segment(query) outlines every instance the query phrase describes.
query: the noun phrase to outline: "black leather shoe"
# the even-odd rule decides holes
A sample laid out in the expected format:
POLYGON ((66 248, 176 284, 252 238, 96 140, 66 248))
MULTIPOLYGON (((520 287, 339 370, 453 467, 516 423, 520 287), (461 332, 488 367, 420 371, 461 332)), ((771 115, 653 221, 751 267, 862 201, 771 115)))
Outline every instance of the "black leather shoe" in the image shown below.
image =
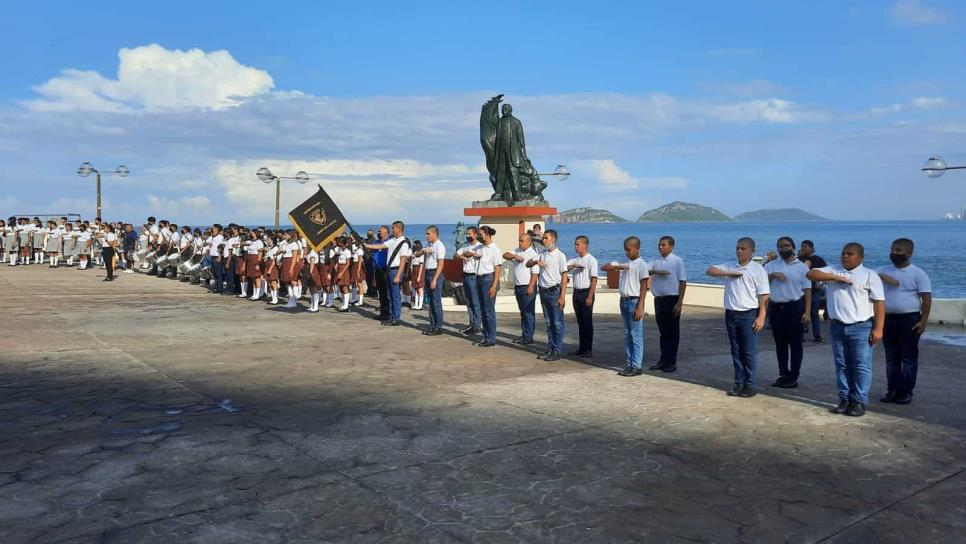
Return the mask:
POLYGON ((667 373, 671 373, 676 372, 677 368, 676 364, 669 364, 671 365, 667 365, 660 369, 661 371, 662 372, 667 373))
POLYGON ((863 403, 857 402, 850 402, 846 411, 845 414, 849 416, 856 417, 862 417, 865 413, 865 407, 863 403))
POLYGON ((893 391, 889 391, 880 398, 880 402, 886 403, 890 403, 895 402, 898 395, 893 391))
POLYGON ((740 392, 737 396, 744 398, 750 398, 756 396, 758 392, 754 388, 745 386, 740 392))
POLYGON ((784 388, 794 388, 798 387, 798 385, 797 380, 792 379, 788 378, 780 385, 777 387, 784 388))
POLYGON ((495 346, 495 343, 493 342, 488 341, 484 340, 485 341, 476 342, 474 345, 478 347, 490 347, 495 346))
POLYGON ((550 353, 550 354, 543 358, 543 360, 549 362, 557 361, 561 358, 560 357, 559 353, 554 351, 550 353))
POLYGON ((532 339, 523 339, 518 343, 521 345, 530 345, 534 343, 532 339))
POLYGON ((736 386, 726 392, 728 396, 740 396, 741 393, 743 389, 741 386, 736 386))
POLYGON ((898 405, 909 405, 912 401, 912 395, 907 393, 905 394, 900 394, 895 397, 894 403, 898 405))
POLYGON ((482 332, 478 328, 471 326, 470 326, 460 331, 465 335, 469 335, 476 334, 480 332, 482 332))
POLYGON ((552 354, 552 351, 548 351, 544 353, 537 356, 538 359, 544 359, 548 357, 552 354))
POLYGON ((584 352, 577 355, 581 358, 588 359, 593 357, 593 355, 592 351, 584 351, 584 352))
POLYGON ((850 406, 849 402, 845 400, 840 400, 839 404, 835 407, 830 409, 830 412, 837 414, 845 414, 850 406))
POLYGON ((524 338, 520 337, 515 339, 511 342, 514 344, 522 344, 524 338))
POLYGON ((820 336, 816 336, 818 337, 814 337, 814 342, 819 343, 824 343, 824 339, 820 336))
POLYGON ((658 362, 648 367, 648 370, 653 370, 657 371, 662 370, 665 366, 664 362, 658 362))
POLYGON ((786 379, 783 375, 773 382, 772 387, 783 387, 783 385, 786 381, 786 379))
POLYGON ((631 370, 631 371, 627 376, 633 377, 634 376, 641 376, 642 374, 642 369, 640 368, 635 368, 631 370))
POLYGON ((570 356, 579 356, 583 354, 583 351, 579 349, 577 349, 570 352, 569 353, 570 356))
POLYGON ((627 376, 631 375, 634 371, 635 369, 632 367, 628 366, 621 370, 621 371, 617 372, 617 375, 622 376, 627 376))

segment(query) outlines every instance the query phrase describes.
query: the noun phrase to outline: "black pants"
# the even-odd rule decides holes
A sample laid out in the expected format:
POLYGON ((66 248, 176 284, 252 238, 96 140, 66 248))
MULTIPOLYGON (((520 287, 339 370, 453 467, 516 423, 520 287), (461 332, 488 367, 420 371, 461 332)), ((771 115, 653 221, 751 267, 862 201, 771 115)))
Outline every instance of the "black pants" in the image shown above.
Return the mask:
POLYGON ((380 316, 388 318, 390 315, 390 306, 388 284, 388 272, 384 268, 378 267, 374 267, 375 280, 377 293, 380 306, 380 316))
POLYGON ((214 282, 212 287, 212 291, 218 293, 222 292, 224 287, 224 261, 216 257, 211 257, 211 268, 214 282))
POLYGON ((887 314, 885 319, 884 328, 883 343, 885 350, 888 390, 901 395, 913 393, 917 379, 919 352, 919 342, 920 336, 912 329, 920 320, 922 315, 918 312, 901 314, 887 314))
POLYGON ((589 289, 573 289, 572 301, 578 327, 579 341, 579 352, 591 352, 593 345, 593 304, 586 304, 589 293, 589 289))
POLYGON ((659 363, 665 365, 676 365, 680 336, 680 315, 674 315, 674 309, 679 299, 679 295, 654 297, 655 317, 660 336, 660 354, 659 363))
POLYGON ((784 303, 770 302, 768 310, 768 316, 775 342, 780 376, 794 381, 798 380, 803 358, 803 334, 801 320, 804 310, 804 299, 784 303))
POLYGON ((114 275, 114 269, 113 260, 115 255, 115 251, 112 247, 108 246, 102 248, 102 255, 106 270, 106 277, 112 279, 113 279, 114 275))

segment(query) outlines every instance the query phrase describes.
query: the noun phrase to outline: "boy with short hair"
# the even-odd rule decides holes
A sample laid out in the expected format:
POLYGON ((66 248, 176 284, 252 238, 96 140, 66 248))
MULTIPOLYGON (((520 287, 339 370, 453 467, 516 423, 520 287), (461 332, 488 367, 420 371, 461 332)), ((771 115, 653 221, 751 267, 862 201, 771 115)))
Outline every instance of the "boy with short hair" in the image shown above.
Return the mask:
POLYGON ((616 270, 620 272, 619 290, 620 294, 620 306, 624 329, 626 362, 624 369, 618 372, 618 376, 629 377, 641 375, 644 350, 643 320, 644 314, 644 303, 648 287, 648 268, 646 263, 640 256, 640 239, 634 235, 624 240, 624 251, 630 261, 622 264, 615 261, 603 266, 604 271, 616 270))

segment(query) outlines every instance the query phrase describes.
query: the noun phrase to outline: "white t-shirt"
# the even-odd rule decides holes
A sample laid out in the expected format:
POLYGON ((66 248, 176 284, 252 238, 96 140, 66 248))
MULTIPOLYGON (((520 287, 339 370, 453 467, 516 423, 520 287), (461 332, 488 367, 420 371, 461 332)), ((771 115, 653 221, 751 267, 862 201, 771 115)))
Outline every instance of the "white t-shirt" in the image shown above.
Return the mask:
POLYGON ((319 261, 319 256, 317 252, 313 250, 310 250, 307 255, 306 257, 306 261, 311 264, 317 264, 319 261))
POLYGON ((481 254, 478 265, 477 274, 482 275, 493 274, 497 267, 501 266, 502 262, 502 253, 497 245, 493 241, 489 245, 485 245, 482 247, 481 254))
POLYGON ((785 303, 799 300, 803 295, 805 290, 811 289, 811 281, 805 276, 809 270, 807 266, 796 258, 790 263, 780 258, 767 263, 764 267, 767 274, 780 273, 784 274, 786 280, 774 279, 770 280, 770 300, 777 303, 785 303))
POLYGON ((512 252, 515 256, 523 260, 513 260, 513 273, 516 286, 524 286, 529 285, 532 275, 539 275, 539 266, 528 267, 526 263, 537 258, 537 253, 532 246, 524 250, 518 247, 512 252))
POLYGON ((833 281, 826 281, 827 310, 831 318, 846 324, 852 324, 869 320, 874 316, 873 300, 885 300, 882 281, 876 273, 860 264, 849 272, 839 265, 822 267, 817 270, 841 277, 849 278, 853 283, 849 284, 833 281))
MULTIPOLYGON (((477 274, 478 258, 469 258, 463 261, 463 274, 477 274)), ((457 251, 457 255, 464 255, 468 252, 477 253, 481 251, 482 245, 480 242, 473 242, 465 245, 457 251)))
POLYGON ((407 240, 404 244, 405 237, 393 237, 383 243, 388 251, 387 258, 393 257, 393 254, 397 245, 402 244, 392 261, 388 263, 388 268, 398 268, 400 265, 402 257, 411 257, 412 255, 411 245, 407 240))
POLYGON ((735 263, 714 265, 717 269, 727 272, 741 272, 741 277, 727 277, 723 278, 725 282, 724 305, 726 310, 739 311, 746 311, 760 308, 758 296, 770 294, 770 287, 765 270, 760 264, 750 260, 746 265, 742 266, 736 262, 735 263))
POLYGON ((257 255, 264 247, 264 243, 259 238, 248 243, 246 250, 247 254, 252 255, 257 255))
POLYGON ((920 294, 931 293, 931 282, 927 274, 920 268, 912 264, 906 266, 902 268, 898 268, 890 264, 876 269, 876 273, 888 275, 899 282, 899 286, 894 287, 883 282, 886 312, 895 314, 919 312, 921 308, 920 294))
POLYGON ((651 260, 648 264, 649 269, 651 272, 651 292, 654 297, 667 296, 675 296, 680 293, 680 281, 686 281, 686 277, 684 267, 683 260, 675 254, 671 253, 666 257, 659 256, 651 260), (668 275, 654 274, 653 271, 659 271, 668 272, 668 275))
POLYGON ((568 265, 578 265, 582 268, 575 268, 570 271, 573 281, 572 285, 574 289, 590 289, 591 278, 600 277, 597 259, 588 252, 584 257, 578 256, 569 260, 568 265))
POLYGON ((108 245, 112 242, 116 242, 117 240, 117 235, 113 232, 108 232, 105 237, 105 240, 108 245))
POLYGON ((233 236, 226 241, 223 253, 223 257, 228 257, 231 255, 236 255, 239 253, 237 251, 240 246, 240 238, 236 236, 233 236))
POLYGON ((432 249, 432 252, 425 255, 425 263, 427 270, 432 270, 437 268, 440 262, 443 262, 445 258, 445 246, 441 240, 437 239, 436 241, 429 245, 429 249, 432 249))
POLYGON ((540 267, 538 285, 542 288, 549 288, 561 285, 562 276, 566 271, 567 259, 566 255, 558 248, 554 247, 553 251, 543 251, 538 254, 538 261, 543 262, 545 266, 540 267))
POLYGON ((219 250, 218 246, 224 243, 224 239, 223 235, 219 234, 210 238, 210 242, 209 255, 213 257, 219 257, 219 250))
POLYGON ((351 250, 347 248, 342 248, 337 250, 337 264, 342 265, 348 264, 351 259, 351 250))
POLYGON ((414 268, 418 266, 420 266, 424 264, 424 256, 420 255, 414 255, 412 259, 411 258, 411 263, 414 268))
POLYGON ((278 249, 280 253, 282 258, 288 258, 293 257, 294 252, 298 249, 297 243, 293 241, 286 241, 284 240, 279 242, 278 249))
POLYGON ((358 245, 353 245, 351 252, 352 258, 352 262, 359 262, 363 260, 365 252, 362 246, 358 245))
POLYGON ((625 297, 640 297, 641 292, 640 287, 641 281, 649 277, 647 264, 640 256, 637 259, 622 263, 629 268, 620 270, 619 287, 620 296, 625 297))

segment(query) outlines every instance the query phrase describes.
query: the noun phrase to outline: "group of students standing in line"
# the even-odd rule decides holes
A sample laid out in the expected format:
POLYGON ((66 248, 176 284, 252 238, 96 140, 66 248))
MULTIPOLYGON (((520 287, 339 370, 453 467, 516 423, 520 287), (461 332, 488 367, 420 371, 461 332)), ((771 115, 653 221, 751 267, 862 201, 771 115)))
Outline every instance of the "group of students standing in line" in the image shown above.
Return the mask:
MULTIPOLYGON (((840 265, 827 265, 807 239, 799 252, 790 236, 777 239, 775 257, 762 265, 755 261, 755 240, 745 237, 736 242, 736 261, 708 267, 706 274, 724 280, 725 323, 734 367, 734 386, 727 394, 748 399, 758 394, 758 335, 768 321, 776 346, 779 375, 773 387, 797 388, 804 352, 802 334, 810 328, 816 341, 822 342, 819 307, 825 303, 840 402, 832 411, 853 416, 863 416, 870 395, 873 347, 881 341, 885 344, 888 385, 881 402, 910 404, 917 379, 919 338, 926 328, 931 305, 931 284, 926 272, 911 263, 915 243, 903 237, 892 242, 889 264, 874 271, 863 267, 864 247, 854 242, 843 246, 840 265)), ((288 308, 296 308, 306 286, 310 313, 339 302, 338 311, 363 305, 366 292, 379 298, 379 320, 386 326, 400 326, 405 283, 410 285, 411 308, 421 309, 424 296, 428 303, 428 326, 421 332, 429 337, 443 334, 443 265, 447 253, 436 226, 426 228, 426 245, 405 238, 405 225, 399 220, 362 240, 342 235, 317 252, 294 230, 273 231, 215 224, 203 231, 149 218, 137 234, 129 224, 48 222, 18 218, 0 222, 0 255, 11 265, 48 262, 55 267, 62 255, 70 266, 76 257, 83 270, 91 258, 101 261, 113 280, 113 261, 120 242, 122 260, 134 262, 136 249, 194 248, 212 270, 211 291, 278 304, 280 288, 285 286, 288 308), (125 231, 121 241, 115 231, 125 231)), ((660 338, 659 358, 649 369, 671 373, 677 370, 681 315, 687 284, 683 260, 674 253, 675 238, 665 235, 658 240, 658 256, 646 262, 641 256, 641 240, 633 235, 623 242, 626 261, 600 264, 589 251, 590 239, 579 235, 574 242, 575 257, 569 259, 559 247, 557 231, 520 234, 517 248, 503 252, 494 242, 495 228, 484 226, 467 228, 466 241, 453 255, 461 264, 469 325, 460 332, 479 337, 476 347, 496 346, 496 301, 503 266, 509 266, 520 316, 520 335, 513 344, 534 344, 536 298, 538 294, 547 330, 547 349, 538 357, 550 362, 561 359, 568 284, 578 327, 578 345, 569 355, 584 358, 593 357, 593 308, 601 272, 618 271, 625 363, 618 376, 641 376, 644 358, 644 300, 651 291, 660 338)))

